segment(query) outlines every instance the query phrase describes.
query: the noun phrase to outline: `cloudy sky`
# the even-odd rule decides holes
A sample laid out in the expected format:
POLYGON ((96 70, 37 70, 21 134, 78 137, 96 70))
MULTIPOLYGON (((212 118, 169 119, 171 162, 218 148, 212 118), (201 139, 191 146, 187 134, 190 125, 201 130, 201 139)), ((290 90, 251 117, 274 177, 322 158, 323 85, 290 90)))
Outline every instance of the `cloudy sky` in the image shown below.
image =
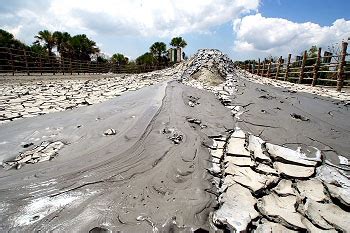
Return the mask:
POLYGON ((283 55, 290 53, 296 54, 315 44, 325 48, 329 45, 339 42, 350 37, 350 0, 198 0, 63 0, 0 0, 0 27, 12 33, 19 39, 28 44, 32 43, 37 32, 46 29, 53 31, 67 31, 72 34, 84 33, 97 42, 102 51, 110 55, 117 52, 122 53, 131 58, 135 58, 147 51, 151 44, 156 41, 163 41, 168 44, 173 36, 181 36, 185 38, 188 44, 185 50, 186 54, 191 55, 201 48, 217 48, 226 53, 234 60, 283 55))

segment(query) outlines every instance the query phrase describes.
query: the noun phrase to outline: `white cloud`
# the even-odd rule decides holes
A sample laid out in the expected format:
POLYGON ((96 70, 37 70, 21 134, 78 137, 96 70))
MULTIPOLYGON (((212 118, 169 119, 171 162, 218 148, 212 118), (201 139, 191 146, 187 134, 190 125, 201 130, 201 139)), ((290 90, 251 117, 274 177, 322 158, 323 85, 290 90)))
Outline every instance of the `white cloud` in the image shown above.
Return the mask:
POLYGON ((303 23, 297 23, 281 18, 267 18, 258 13, 254 15, 250 15, 233 21, 233 29, 236 34, 236 38, 234 42, 234 51, 238 52, 242 54, 260 56, 274 55, 275 56, 282 55, 286 56, 288 53, 297 54, 304 50, 310 48, 313 44, 325 48, 328 46, 346 39, 350 36, 350 21, 346 21, 345 19, 338 19, 330 26, 321 26, 317 24, 309 22, 303 23))
MULTIPOLYGON (((41 9, 35 9, 36 1, 26 1, 26 4, 21 4, 21 1, 14 0, 12 7, 10 2, 6 8, 0 10, 0 27, 14 28, 20 25, 27 28, 31 27, 36 29, 63 30, 75 33, 85 33, 91 35, 102 34, 106 34, 118 36, 124 35, 141 36, 152 36, 161 37, 170 36, 193 32, 207 32, 210 28, 230 21, 250 12, 256 12, 259 5, 259 0, 175 0, 102 0, 95 1, 91 0, 55 0, 49 1, 41 0, 41 9), (11 14, 13 17, 4 18, 5 15, 11 14)), ((21 37, 21 31, 17 32, 21 37)), ((34 35, 37 31, 32 32, 34 35)))

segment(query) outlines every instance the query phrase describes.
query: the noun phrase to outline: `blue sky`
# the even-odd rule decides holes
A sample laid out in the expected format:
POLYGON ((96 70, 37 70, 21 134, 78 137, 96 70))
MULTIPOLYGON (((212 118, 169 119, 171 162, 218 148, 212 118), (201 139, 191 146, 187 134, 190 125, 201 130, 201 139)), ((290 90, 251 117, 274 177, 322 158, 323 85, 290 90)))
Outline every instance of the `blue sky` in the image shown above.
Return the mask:
POLYGON ((235 60, 272 56, 286 55, 290 53, 297 54, 313 45, 318 45, 324 48, 330 45, 350 37, 350 1, 346 0, 220 0, 132 0, 126 1, 114 0, 0 0, 0 28, 10 31, 18 38, 27 43, 32 43, 37 32, 44 29, 67 31, 72 34, 84 33, 97 42, 101 49, 108 55, 119 52, 128 56, 133 59, 147 51, 151 44, 156 41, 162 41, 168 44, 173 36, 181 36, 185 38, 188 44, 184 51, 190 56, 201 48, 216 48, 226 53, 235 60))

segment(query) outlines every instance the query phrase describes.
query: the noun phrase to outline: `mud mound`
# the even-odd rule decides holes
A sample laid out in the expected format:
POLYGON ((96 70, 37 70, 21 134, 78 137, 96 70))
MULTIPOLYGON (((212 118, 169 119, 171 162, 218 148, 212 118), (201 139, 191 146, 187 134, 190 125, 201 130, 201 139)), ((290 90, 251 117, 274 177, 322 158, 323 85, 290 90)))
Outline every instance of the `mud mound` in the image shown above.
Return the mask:
MULTIPOLYGON (((210 73, 217 76, 218 74, 222 78, 228 74, 234 72, 234 65, 231 59, 220 51, 215 49, 200 49, 190 60, 183 64, 183 70, 182 80, 189 80, 193 74, 193 78, 199 77, 194 75, 200 71, 210 75, 205 76, 212 76, 210 73)), ((214 83, 218 81, 216 77, 213 81, 214 83)))
POLYGON ((189 79, 194 79, 201 82, 202 83, 207 85, 216 86, 223 83, 225 80, 225 79, 220 73, 218 69, 215 68, 217 67, 204 67, 190 76, 191 78, 189 79))

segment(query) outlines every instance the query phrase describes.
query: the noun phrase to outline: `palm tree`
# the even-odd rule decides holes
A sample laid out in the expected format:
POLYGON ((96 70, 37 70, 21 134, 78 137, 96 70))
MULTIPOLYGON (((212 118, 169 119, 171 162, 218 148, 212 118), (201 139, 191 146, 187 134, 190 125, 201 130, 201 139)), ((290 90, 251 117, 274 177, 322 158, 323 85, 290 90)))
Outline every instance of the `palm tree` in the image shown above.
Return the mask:
POLYGON ((120 65, 124 65, 128 63, 129 59, 122 54, 118 53, 114 54, 113 54, 111 58, 112 62, 117 63, 120 65))
POLYGON ((70 38, 70 45, 72 46, 73 52, 73 56, 78 59, 83 60, 91 60, 90 55, 93 54, 100 52, 99 48, 96 46, 96 42, 95 42, 91 40, 84 34, 79 34, 81 35, 76 35, 70 38))
POLYGON ((45 30, 37 32, 39 34, 34 37, 37 38, 36 44, 43 43, 46 48, 47 48, 49 55, 53 55, 52 50, 55 45, 56 41, 55 38, 51 32, 47 30, 45 30))
POLYGON ((162 57, 162 55, 166 53, 166 44, 163 42, 155 42, 150 48, 150 52, 155 56, 158 58, 158 63, 161 63, 162 57))
POLYGON ((68 32, 64 32, 56 31, 53 34, 54 39, 55 37, 55 43, 57 47, 57 52, 59 52, 62 58, 63 57, 69 56, 69 53, 70 55, 72 49, 70 44, 71 36, 68 32))
POLYGON ((187 46, 187 42, 181 37, 176 37, 172 38, 170 45, 177 48, 183 48, 187 46))

